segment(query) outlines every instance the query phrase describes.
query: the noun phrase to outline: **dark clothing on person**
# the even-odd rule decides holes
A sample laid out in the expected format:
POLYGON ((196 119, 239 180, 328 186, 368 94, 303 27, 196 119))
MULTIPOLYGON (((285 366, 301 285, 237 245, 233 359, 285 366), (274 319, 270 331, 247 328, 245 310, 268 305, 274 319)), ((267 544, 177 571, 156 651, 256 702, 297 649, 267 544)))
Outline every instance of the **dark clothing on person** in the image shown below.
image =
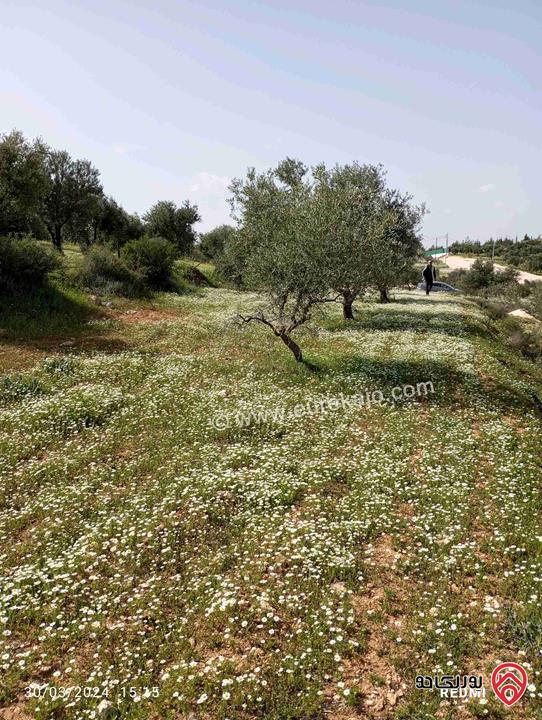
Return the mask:
POLYGON ((431 265, 426 265, 422 273, 424 280, 426 288, 426 294, 428 295, 432 288, 436 277, 436 269, 431 265))

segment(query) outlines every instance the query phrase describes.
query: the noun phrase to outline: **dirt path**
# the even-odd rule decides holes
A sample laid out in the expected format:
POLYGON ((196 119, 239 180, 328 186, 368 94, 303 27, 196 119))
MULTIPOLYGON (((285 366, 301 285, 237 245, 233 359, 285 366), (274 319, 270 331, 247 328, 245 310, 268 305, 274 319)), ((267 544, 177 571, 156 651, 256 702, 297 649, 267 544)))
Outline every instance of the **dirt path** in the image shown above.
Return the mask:
MULTIPOLYGON (((443 260, 451 270, 462 269, 469 269, 477 258, 470 258, 454 255, 449 255, 443 260)), ((518 281, 523 284, 527 281, 542 281, 542 275, 540 275, 524 271, 519 271, 518 281)), ((495 268, 500 271, 507 269, 504 265, 495 264, 495 268)))

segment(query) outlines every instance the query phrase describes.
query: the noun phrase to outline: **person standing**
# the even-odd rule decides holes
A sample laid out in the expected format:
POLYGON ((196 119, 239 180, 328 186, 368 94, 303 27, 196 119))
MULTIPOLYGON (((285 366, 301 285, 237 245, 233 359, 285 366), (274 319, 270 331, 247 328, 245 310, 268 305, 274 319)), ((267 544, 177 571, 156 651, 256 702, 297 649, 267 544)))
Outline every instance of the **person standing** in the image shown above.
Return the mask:
POLYGON ((428 295, 432 288, 436 277, 436 269, 434 268, 432 259, 428 259, 422 273, 426 288, 426 295, 428 295))

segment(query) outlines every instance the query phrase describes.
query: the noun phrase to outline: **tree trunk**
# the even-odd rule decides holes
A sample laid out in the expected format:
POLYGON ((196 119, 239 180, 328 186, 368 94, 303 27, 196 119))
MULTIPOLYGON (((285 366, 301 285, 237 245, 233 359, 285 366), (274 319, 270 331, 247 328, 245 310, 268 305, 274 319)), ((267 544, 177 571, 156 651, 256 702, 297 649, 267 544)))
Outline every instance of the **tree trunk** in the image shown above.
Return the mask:
POLYGON ((55 226, 52 235, 53 244, 56 250, 62 253, 62 239, 61 226, 55 226))
POLYGON ((380 302, 383 303, 388 303, 390 302, 388 294, 387 288, 381 288, 379 289, 380 293, 380 302))
POLYGON ((355 294, 351 293, 343 293, 343 318, 346 320, 354 320, 353 307, 353 303, 355 299, 355 294))
POLYGON ((292 340, 290 336, 285 333, 280 333, 279 336, 293 354, 297 362, 302 362, 302 353, 301 349, 296 342, 292 340))

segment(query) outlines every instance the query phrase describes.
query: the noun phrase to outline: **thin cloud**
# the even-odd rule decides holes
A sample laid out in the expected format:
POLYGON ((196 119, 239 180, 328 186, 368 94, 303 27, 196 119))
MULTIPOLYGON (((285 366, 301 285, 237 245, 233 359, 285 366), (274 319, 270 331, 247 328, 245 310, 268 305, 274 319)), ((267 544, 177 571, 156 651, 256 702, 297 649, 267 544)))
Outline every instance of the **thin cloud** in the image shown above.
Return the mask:
POLYGON ((190 186, 189 191, 192 192, 200 192, 209 195, 223 195, 231 183, 231 178, 227 176, 221 176, 206 172, 200 172, 194 177, 193 182, 190 186))
POLYGON ((496 187, 496 185, 492 183, 491 183, 480 185, 478 189, 480 193, 487 193, 493 191, 496 187))

